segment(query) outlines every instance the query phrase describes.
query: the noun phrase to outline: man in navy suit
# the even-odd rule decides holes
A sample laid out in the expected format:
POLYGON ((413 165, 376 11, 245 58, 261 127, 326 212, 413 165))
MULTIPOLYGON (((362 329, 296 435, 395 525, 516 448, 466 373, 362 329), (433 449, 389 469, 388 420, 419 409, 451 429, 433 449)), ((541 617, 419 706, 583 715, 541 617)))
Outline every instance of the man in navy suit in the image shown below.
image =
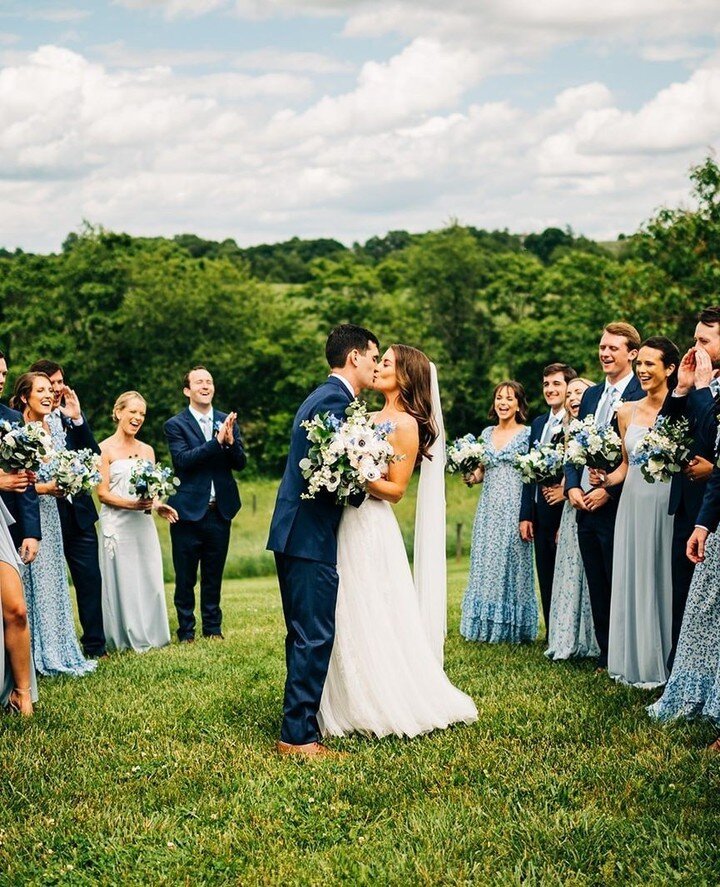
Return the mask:
MULTIPOLYGON (((98 658, 106 654, 102 611, 102 582, 99 564, 98 540, 95 525, 99 517, 91 494, 78 494, 70 500, 59 494, 57 500, 62 532, 64 554, 69 568, 75 590, 79 617, 83 631, 81 641, 85 655, 90 658, 98 658)), ((64 370, 58 363, 50 360, 39 360, 30 367, 30 371, 43 373, 49 377, 53 389, 54 401, 53 410, 60 418, 69 450, 90 449, 99 454, 99 447, 83 413, 76 392, 66 385, 64 370)))
MULTIPOLYGON (((571 465, 565 465, 565 494, 578 512, 578 540, 589 589, 596 638, 600 649, 598 668, 607 668, 608 643, 615 519, 622 486, 591 489, 587 472, 571 465)), ((578 418, 582 419, 592 413, 600 425, 613 424, 617 431, 616 408, 620 402, 641 400, 645 395, 633 371, 633 362, 637 356, 641 341, 638 331, 628 323, 618 322, 605 325, 599 346, 599 358, 605 381, 586 390, 581 401, 578 418)))
POLYGON ((179 520, 170 526, 175 582, 174 601, 178 618, 178 637, 181 642, 193 642, 195 637, 195 586, 200 568, 200 609, 203 636, 222 641, 222 612, 220 606, 222 578, 230 540, 231 522, 242 506, 233 472, 245 468, 246 458, 234 412, 227 414, 214 409, 212 403, 215 391, 213 377, 204 366, 196 366, 184 376, 183 392, 189 401, 188 407, 165 423, 164 430, 176 474, 181 483, 177 493, 169 501, 179 514, 179 520))
MULTIPOLYGON (((16 522, 10 528, 10 533, 24 563, 31 563, 37 555, 41 538, 39 503, 37 493, 26 472, 18 472, 8 473, 0 471, 0 496, 16 522)), ((22 414, 0 403, 0 419, 15 423, 23 424, 22 414)), ((8 369, 5 355, 0 351, 0 395, 3 393, 7 377, 8 369)))
MULTIPOLYGON (((540 488, 535 484, 524 484, 522 492, 519 531, 524 542, 534 541, 535 558, 547 637, 557 545, 556 540, 564 504, 564 495, 560 484, 540 488)), ((545 367, 543 374, 543 396, 550 411, 537 418, 531 423, 530 436, 531 447, 554 442, 563 431, 563 420, 565 416, 565 401, 568 383, 577 377, 576 371, 565 363, 553 363, 545 367)))
POLYGON ((320 743, 317 717, 335 635, 335 608, 338 588, 337 559, 337 532, 343 509, 329 493, 310 500, 300 498, 308 487, 298 465, 307 455, 310 445, 301 423, 328 411, 340 419, 360 390, 371 385, 379 352, 379 341, 369 330, 346 323, 334 329, 326 342, 326 356, 331 372, 327 380, 309 395, 296 413, 292 428, 288 459, 278 492, 266 548, 274 552, 287 632, 285 647, 287 673, 283 707, 284 715, 278 747, 280 753, 313 756, 329 753, 320 743))
POLYGON ((673 516, 672 571, 673 594, 672 646, 667 667, 672 668, 685 608, 694 570, 694 564, 686 555, 687 544, 698 520, 708 480, 712 474, 718 429, 717 421, 720 410, 720 380, 717 376, 720 365, 720 307, 710 307, 699 313, 695 334, 695 344, 683 358, 679 366, 677 387, 668 396, 661 412, 670 417, 687 418, 693 443, 691 450, 691 462, 683 472, 675 474, 672 479, 669 512, 673 516))

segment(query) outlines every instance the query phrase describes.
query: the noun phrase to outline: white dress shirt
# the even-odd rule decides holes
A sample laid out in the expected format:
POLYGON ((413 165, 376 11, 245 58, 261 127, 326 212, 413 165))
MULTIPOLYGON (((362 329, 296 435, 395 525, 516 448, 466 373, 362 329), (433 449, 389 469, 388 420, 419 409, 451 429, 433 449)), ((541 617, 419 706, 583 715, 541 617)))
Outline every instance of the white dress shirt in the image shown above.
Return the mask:
MULTIPOLYGON (((213 427, 214 417, 214 411, 211 409, 208 413, 204 414, 189 406, 189 411, 193 417, 198 423, 206 441, 210 441, 214 435, 213 427)), ((215 498, 215 491, 214 484, 211 480, 210 502, 214 502, 215 498)))
POLYGON ((566 413, 564 406, 556 413, 550 413, 543 429, 540 440, 541 444, 550 443, 554 434, 559 430, 566 413))
POLYGON ((605 387, 598 404, 595 415, 601 415, 607 400, 610 396, 611 388, 617 392, 615 403, 619 403, 627 387, 633 378, 634 374, 632 371, 627 375, 613 384, 606 379, 605 383, 605 387))
POLYGON ((333 372, 329 374, 329 377, 340 379, 349 392, 353 400, 354 400, 356 396, 354 390, 352 386, 347 379, 338 373, 333 372))

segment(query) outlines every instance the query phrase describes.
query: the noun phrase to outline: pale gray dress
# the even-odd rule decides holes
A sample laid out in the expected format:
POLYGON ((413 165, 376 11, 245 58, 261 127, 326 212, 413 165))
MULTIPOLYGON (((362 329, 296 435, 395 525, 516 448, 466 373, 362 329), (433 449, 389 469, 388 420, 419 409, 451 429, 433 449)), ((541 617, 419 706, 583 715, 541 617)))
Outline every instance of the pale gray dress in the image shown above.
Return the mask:
MULTIPOLYGON (((170 634, 164 589, 162 555, 158 536, 152 515, 103 504, 100 511, 100 524, 102 543, 100 550, 100 565, 102 577, 102 604, 104 628, 108 646, 115 650, 131 649, 140 652, 170 644, 170 634)), ((110 464, 110 490, 117 496, 128 499, 137 498, 128 490, 134 459, 117 459, 110 464)))
POLYGON ((672 589, 671 560, 673 517, 668 514, 670 483, 650 483, 645 480, 639 466, 633 464, 632 453, 649 429, 630 422, 624 440, 630 463, 620 498, 615 526, 609 635, 608 672, 617 681, 644 689, 651 689, 665 684, 668 678, 667 661, 672 642, 672 589))
POLYGON ((564 506, 558 534, 557 550, 553 581, 548 633, 548 648, 544 655, 553 660, 564 660, 575 657, 597 657, 600 653, 595 635, 589 591, 577 535, 577 510, 567 501, 564 506))
MULTIPOLYGON (((0 498, 0 561, 14 567, 22 577, 24 566, 19 556, 9 531, 9 526, 16 522, 2 500, 0 498)), ((14 683, 9 661, 5 651, 4 642, 3 621, 0 612, 0 706, 6 706, 9 696, 14 687, 14 683)), ((31 667, 31 697, 33 702, 37 702, 37 682, 34 668, 31 667)))

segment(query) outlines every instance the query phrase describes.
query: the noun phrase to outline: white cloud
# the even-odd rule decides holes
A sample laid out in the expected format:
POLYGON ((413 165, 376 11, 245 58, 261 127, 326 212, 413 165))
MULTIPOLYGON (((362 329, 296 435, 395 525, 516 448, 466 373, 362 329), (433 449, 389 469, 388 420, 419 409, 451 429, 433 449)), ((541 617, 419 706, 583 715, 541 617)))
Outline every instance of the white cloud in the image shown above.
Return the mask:
POLYGON ((4 32, 0 32, 0 46, 8 46, 16 44, 20 39, 19 35, 12 33, 4 32))
POLYGON ((47 8, 36 10, 31 9, 23 11, 23 16, 31 20, 39 20, 60 23, 78 21, 88 17, 92 14, 87 10, 75 8, 47 8))
POLYGON ((322 75, 322 74, 345 73, 351 72, 354 68, 352 64, 320 53, 296 51, 292 52, 270 47, 236 54, 233 58, 233 66, 240 69, 266 71, 283 71, 322 75))
POLYGON ((642 46, 639 53, 641 58, 647 61, 656 62, 667 62, 686 61, 699 58, 708 55, 708 51, 702 47, 688 43, 667 42, 642 46))
POLYGON ((157 10, 163 12, 166 18, 171 19, 185 17, 193 18, 202 16, 220 9, 227 5, 228 0, 113 0, 113 4, 132 9, 144 9, 157 10))

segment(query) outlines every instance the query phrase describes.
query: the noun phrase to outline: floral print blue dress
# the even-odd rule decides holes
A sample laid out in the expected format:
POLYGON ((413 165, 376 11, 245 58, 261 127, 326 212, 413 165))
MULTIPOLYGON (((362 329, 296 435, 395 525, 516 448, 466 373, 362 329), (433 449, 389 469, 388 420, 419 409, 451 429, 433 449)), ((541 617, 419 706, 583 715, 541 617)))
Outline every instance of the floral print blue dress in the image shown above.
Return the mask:
MULTIPOLYGON (((97 668, 97 661, 84 659, 77 639, 65 563, 60 519, 56 501, 52 495, 40 495, 39 499, 41 531, 42 537, 38 553, 34 561, 25 568, 23 578, 35 667, 40 674, 52 676, 63 674, 81 676, 97 668)), ((59 417, 53 414, 48 417, 48 424, 55 449, 65 449, 65 434, 59 417)), ((47 481, 40 470, 40 481, 47 481)))
POLYGON ((720 537, 715 533, 708 536, 705 561, 695 566, 672 670, 660 700, 647 708, 651 717, 661 721, 700 717, 710 720, 716 727, 720 727, 720 537))
POLYGON ((530 428, 523 428, 501 450, 495 450, 492 441, 493 426, 482 431, 481 439, 486 445, 489 456, 485 471, 482 493, 474 520, 469 580, 462 604, 461 633, 467 640, 475 641, 519 643, 536 640, 538 629, 538 609, 535 587, 532 543, 522 542, 519 533, 519 518, 522 488, 522 481, 514 465, 515 456, 528 452, 530 428))

